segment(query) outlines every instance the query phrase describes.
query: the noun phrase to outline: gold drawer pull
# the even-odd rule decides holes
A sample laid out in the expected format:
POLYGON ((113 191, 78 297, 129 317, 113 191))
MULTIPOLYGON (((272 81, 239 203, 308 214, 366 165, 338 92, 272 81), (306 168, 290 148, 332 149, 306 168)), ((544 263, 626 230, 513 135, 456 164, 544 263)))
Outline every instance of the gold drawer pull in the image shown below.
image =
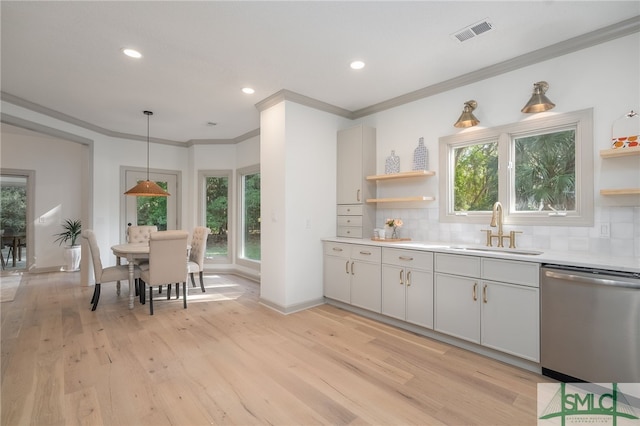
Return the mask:
POLYGON ((413 257, 405 256, 399 256, 400 261, 401 260, 412 261, 415 259, 413 257))

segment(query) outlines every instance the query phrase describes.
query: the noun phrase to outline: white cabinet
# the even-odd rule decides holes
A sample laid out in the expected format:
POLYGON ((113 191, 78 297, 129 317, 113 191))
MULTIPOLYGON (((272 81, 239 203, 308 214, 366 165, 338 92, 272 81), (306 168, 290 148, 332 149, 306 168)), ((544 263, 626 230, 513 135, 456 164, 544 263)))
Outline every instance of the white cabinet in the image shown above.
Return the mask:
POLYGON ((419 251, 388 248, 382 248, 382 314, 427 328, 433 328, 433 253, 419 251))
POLYGON ((539 362, 539 267, 537 263, 437 253, 435 259, 434 306, 434 330, 536 362, 539 362))
POLYGON ((324 275, 323 279, 324 285, 324 293, 326 297, 379 313, 381 309, 381 248, 373 246, 328 242, 324 242, 324 275))
POLYGON ((376 142, 375 129, 362 125, 339 131, 337 137, 337 236, 359 238, 372 236, 375 225, 375 208, 365 204, 365 199, 374 197, 376 188, 374 182, 366 181, 366 176, 376 172, 376 142))

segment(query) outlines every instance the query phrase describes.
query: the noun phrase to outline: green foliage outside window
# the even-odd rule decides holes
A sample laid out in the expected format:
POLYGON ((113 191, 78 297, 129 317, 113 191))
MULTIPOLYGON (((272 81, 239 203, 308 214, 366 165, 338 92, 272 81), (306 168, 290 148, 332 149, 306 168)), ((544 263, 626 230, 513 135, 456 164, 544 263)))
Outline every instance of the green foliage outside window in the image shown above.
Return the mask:
POLYGON ((211 229, 211 233, 208 238, 207 245, 207 257, 216 258, 227 258, 228 254, 228 177, 213 177, 211 176, 206 178, 205 184, 206 220, 206 226, 211 229))
POLYGON ((462 147, 454 149, 454 211, 486 211, 491 210, 494 202, 498 200, 498 155, 496 142, 490 142, 462 147))
MULTIPOLYGON (((136 201, 137 203, 137 226, 156 225, 159 231, 167 230, 167 197, 158 197, 138 196, 136 201)), ((156 182, 162 189, 167 190, 167 182, 156 182)))
POLYGON ((516 172, 515 177, 516 211, 565 210, 575 210, 575 129, 519 138, 515 138, 516 172))
POLYGON ((244 175, 244 184, 243 188, 244 194, 244 257, 253 260, 261 260, 260 243, 260 173, 244 175))
POLYGON ((1 189, 0 219, 1 223, 1 228, 8 234, 13 234, 24 233, 26 229, 26 187, 3 186, 1 189))

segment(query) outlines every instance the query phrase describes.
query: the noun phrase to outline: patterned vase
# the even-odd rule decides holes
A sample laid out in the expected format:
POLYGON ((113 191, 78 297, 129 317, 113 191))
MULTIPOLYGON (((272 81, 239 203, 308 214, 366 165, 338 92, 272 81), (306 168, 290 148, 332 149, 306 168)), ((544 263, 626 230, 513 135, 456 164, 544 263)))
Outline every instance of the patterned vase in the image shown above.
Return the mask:
POLYGON ((386 158, 385 169, 385 174, 389 174, 398 173, 400 172, 400 159, 399 157, 395 155, 395 151, 393 149, 390 156, 386 158))
POLYGON ((424 137, 419 138, 418 147, 414 151, 413 166, 412 170, 428 170, 428 152, 426 147, 424 144, 424 137))

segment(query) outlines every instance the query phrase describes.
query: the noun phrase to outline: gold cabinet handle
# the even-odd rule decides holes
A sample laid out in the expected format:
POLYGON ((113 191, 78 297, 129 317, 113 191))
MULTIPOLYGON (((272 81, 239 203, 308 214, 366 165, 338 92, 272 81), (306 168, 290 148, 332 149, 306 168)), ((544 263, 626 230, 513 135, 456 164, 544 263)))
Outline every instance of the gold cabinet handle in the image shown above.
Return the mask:
POLYGON ((333 247, 332 249, 333 251, 342 252, 343 250, 342 248, 338 247, 333 247))
POLYGON ((360 196, 361 191, 359 188, 357 191, 357 201, 359 202, 361 201, 360 196))
POLYGON ((401 269, 399 273, 399 284, 402 285, 403 285, 403 272, 405 272, 401 269))
POLYGON ((411 286, 411 271, 408 271, 406 275, 406 283, 407 287, 411 286))
POLYGON ((486 305, 487 301, 487 287, 486 283, 483 287, 483 301, 486 305))
POLYGON ((371 255, 372 253, 368 251, 360 251, 360 254, 365 255, 371 255))
POLYGON ((345 270, 346 274, 349 274, 349 262, 347 259, 345 266, 345 270))
POLYGON ((477 299, 477 283, 474 283, 473 288, 473 300, 476 301, 477 299))
POLYGON ((352 260, 351 265, 351 275, 354 275, 354 263, 352 260))
POLYGON ((399 256, 399 258, 400 260, 413 261, 413 257, 405 256, 399 256))

